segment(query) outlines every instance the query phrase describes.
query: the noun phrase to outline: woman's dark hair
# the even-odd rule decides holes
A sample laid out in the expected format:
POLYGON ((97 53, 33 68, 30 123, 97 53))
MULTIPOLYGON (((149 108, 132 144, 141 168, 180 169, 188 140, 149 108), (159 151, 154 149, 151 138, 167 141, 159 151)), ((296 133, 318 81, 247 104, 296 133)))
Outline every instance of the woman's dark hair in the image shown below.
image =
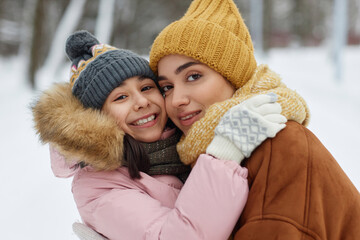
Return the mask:
POLYGON ((140 173, 140 171, 147 173, 149 171, 150 165, 150 161, 147 153, 141 143, 137 141, 132 137, 130 135, 126 134, 123 141, 124 147, 124 160, 125 164, 124 165, 128 167, 129 174, 132 179, 139 179, 141 178, 140 173))

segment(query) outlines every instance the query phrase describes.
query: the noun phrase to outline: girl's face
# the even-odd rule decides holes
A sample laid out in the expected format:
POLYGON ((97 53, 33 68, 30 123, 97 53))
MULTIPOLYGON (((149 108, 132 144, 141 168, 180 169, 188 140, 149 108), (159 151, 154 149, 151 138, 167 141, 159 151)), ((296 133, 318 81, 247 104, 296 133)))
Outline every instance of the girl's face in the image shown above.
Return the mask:
POLYGON ((159 139, 164 129, 167 119, 163 97, 152 79, 136 76, 126 80, 118 87, 113 90, 107 98, 103 106, 102 110, 111 116, 114 117, 119 127, 126 133, 130 135, 135 139, 142 142, 153 142, 159 139))
POLYGON ((231 98, 235 91, 235 88, 221 75, 206 65, 192 58, 181 55, 169 55, 162 58, 158 64, 159 84, 165 95, 165 102, 167 114, 176 125, 186 135, 192 124, 203 117, 209 106, 215 103, 231 98))

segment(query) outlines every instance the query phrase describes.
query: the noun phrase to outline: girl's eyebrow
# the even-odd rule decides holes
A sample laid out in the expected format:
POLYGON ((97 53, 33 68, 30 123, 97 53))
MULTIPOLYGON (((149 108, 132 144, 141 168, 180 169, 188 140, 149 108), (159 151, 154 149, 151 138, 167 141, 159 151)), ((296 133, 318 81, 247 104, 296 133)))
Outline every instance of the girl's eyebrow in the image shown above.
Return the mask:
MULTIPOLYGON (((194 65, 201 64, 203 64, 199 62, 195 62, 191 61, 192 62, 188 62, 179 66, 175 71, 174 73, 177 75, 187 68, 194 65)), ((158 76, 158 81, 164 80, 168 79, 166 77, 162 76, 158 76)))
MULTIPOLYGON (((142 80, 149 78, 143 75, 140 76, 138 76, 137 80, 140 81, 144 81, 142 80)), ((126 85, 126 80, 125 80, 121 82, 118 86, 118 87, 126 85)))
POLYGON ((143 75, 142 75, 138 77, 138 80, 141 81, 148 78, 149 77, 147 77, 143 75))

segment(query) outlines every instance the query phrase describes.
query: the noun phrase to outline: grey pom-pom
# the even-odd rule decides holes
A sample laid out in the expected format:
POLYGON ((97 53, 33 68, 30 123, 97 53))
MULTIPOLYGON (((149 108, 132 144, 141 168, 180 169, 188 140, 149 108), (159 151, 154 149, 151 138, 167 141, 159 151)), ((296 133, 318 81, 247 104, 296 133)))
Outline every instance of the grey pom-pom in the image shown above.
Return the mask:
POLYGON ((85 56, 87 56, 91 53, 90 51, 91 47, 97 44, 99 44, 99 42, 92 34, 85 30, 81 30, 76 32, 69 36, 66 42, 66 45, 65 50, 68 57, 72 62, 80 57, 88 58, 85 56))

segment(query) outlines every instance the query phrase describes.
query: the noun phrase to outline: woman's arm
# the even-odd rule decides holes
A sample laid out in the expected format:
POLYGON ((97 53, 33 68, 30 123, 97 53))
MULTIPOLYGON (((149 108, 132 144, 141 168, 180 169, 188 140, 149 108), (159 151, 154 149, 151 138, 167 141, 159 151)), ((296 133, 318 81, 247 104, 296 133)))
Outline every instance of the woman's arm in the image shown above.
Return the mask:
POLYGON ((210 154, 220 159, 231 160, 240 163, 245 157, 249 157, 256 147, 257 148, 265 139, 274 137, 280 130, 284 128, 287 120, 281 113, 282 108, 278 102, 277 104, 277 95, 273 93, 257 95, 229 109, 220 120, 218 125, 215 129, 215 135, 212 141, 206 149, 206 153, 210 154))

